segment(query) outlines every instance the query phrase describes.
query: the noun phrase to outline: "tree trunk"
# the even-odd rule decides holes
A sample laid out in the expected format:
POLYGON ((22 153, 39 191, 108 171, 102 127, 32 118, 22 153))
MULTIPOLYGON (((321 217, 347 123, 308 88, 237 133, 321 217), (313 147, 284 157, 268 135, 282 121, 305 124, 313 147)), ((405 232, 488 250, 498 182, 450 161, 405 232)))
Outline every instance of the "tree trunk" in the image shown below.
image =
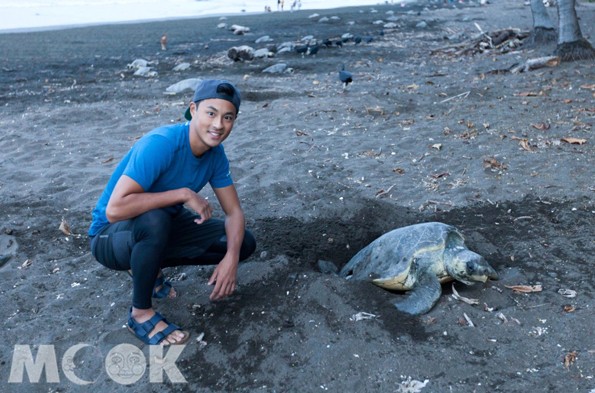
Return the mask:
POLYGON ((555 43, 557 38, 555 27, 545 6, 542 0, 531 0, 531 9, 533 20, 533 30, 530 39, 530 44, 539 46, 550 43, 555 43))
POLYGON ((563 61, 569 61, 595 58, 595 50, 587 40, 582 36, 575 8, 575 0, 558 0, 558 6, 559 30, 558 43, 556 53, 563 61))

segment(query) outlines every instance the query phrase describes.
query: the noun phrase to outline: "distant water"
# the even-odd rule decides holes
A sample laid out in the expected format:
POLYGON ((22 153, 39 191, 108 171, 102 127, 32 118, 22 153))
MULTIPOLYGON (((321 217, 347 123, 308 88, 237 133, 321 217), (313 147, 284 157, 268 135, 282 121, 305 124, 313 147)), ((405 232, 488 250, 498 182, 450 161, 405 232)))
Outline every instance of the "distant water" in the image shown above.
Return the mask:
MULTIPOLYGON (((1 0, 0 5, 0 31, 27 31, 52 29, 61 27, 135 21, 159 20, 190 17, 212 16, 232 14, 264 12, 266 6, 270 7, 272 12, 282 11, 276 0, 118 0, 1 0)), ((295 9, 301 4, 301 9, 324 9, 364 5, 370 6, 389 3, 399 3, 401 0, 296 0, 295 9)), ((294 0, 284 0, 283 12, 290 12, 294 0)))

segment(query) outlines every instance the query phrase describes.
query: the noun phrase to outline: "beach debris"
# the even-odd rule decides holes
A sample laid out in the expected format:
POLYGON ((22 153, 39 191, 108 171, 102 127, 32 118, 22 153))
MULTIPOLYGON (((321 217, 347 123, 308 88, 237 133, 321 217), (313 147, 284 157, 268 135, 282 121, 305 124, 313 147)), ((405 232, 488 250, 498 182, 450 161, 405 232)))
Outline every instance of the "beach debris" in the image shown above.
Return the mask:
POLYGON ((293 68, 288 67, 286 63, 280 63, 268 67, 263 70, 262 72, 267 73, 293 73, 293 68))
POLYGON ((533 123, 532 122, 531 127, 536 129, 542 131, 548 130, 550 128, 550 124, 546 122, 542 122, 538 123, 533 123))
POLYGON ((533 327, 531 331, 529 333, 530 336, 537 337, 544 335, 548 333, 548 329, 545 327, 541 327, 537 326, 539 327, 533 327))
POLYGON ((391 191, 396 185, 397 184, 393 184, 385 190, 383 189, 380 190, 376 192, 375 196, 376 198, 385 197, 389 195, 391 191))
POLYGON ((154 77, 158 75, 157 71, 153 71, 152 68, 152 67, 141 67, 136 70, 133 75, 137 76, 150 77, 154 77))
POLYGON ((200 349, 204 348, 207 344, 207 342, 203 340, 205 335, 205 333, 203 332, 201 332, 196 339, 196 341, 198 344, 200 349))
POLYGON ((559 65, 561 61, 561 58, 557 56, 548 56, 544 57, 530 59, 524 63, 511 68, 510 73, 517 73, 526 72, 545 67, 555 67, 559 65))
POLYGON ((587 139, 570 137, 565 137, 560 139, 562 140, 560 141, 571 144, 576 144, 581 145, 587 143, 587 139))
POLYGON ((62 218, 59 228, 60 231, 64 234, 68 236, 72 235, 69 224, 66 222, 65 218, 62 218))
POLYGON ((217 27, 219 29, 223 29, 227 28, 227 23, 223 22, 222 22, 218 24, 217 27))
POLYGON ((568 313, 572 313, 572 312, 576 311, 576 307, 574 305, 568 304, 564 304, 562 308, 564 312, 568 313))
POLYGON ((568 352, 564 357, 563 363, 565 368, 568 369, 569 369, 571 365, 575 362, 578 356, 578 353, 575 351, 570 351, 572 352, 568 352))
POLYGON ((197 78, 188 78, 190 79, 185 79, 167 87, 164 94, 173 95, 189 90, 194 91, 198 85, 203 79, 197 78))
POLYGON ((133 69, 137 70, 141 68, 145 68, 150 66, 151 62, 141 58, 137 58, 132 62, 126 65, 128 69, 133 69))
POLYGON ((30 259, 26 259, 21 265, 19 268, 22 269, 26 269, 32 265, 32 261, 30 259))
POLYGON ((243 35, 251 31, 249 27, 234 24, 229 27, 229 30, 233 32, 233 34, 238 35, 243 35))
POLYGON ((472 321, 466 313, 463 313, 463 319, 460 320, 459 323, 462 326, 476 327, 472 321))
POLYGON ((535 150, 530 144, 528 139, 526 138, 522 138, 514 136, 513 137, 512 135, 511 140, 517 140, 522 149, 526 151, 532 152, 535 150))
POLYGON ((191 64, 187 62, 183 62, 175 66, 172 70, 176 72, 183 71, 184 71, 190 68, 191 66, 191 64))
POLYGON ((350 321, 352 321, 357 322, 357 321, 373 319, 377 318, 378 316, 374 314, 365 312, 359 312, 355 314, 354 314, 350 317, 350 321))
POLYGON ((245 45, 240 45, 242 46, 232 47, 228 49, 227 56, 235 62, 241 61, 241 62, 253 60, 254 58, 254 50, 252 47, 245 45))
POLYGON ((503 54, 518 49, 521 45, 523 40, 529 36, 530 32, 521 30, 517 28, 510 28, 489 32, 485 32, 476 24, 480 33, 467 40, 460 43, 450 45, 435 49, 430 52, 432 55, 439 54, 450 56, 454 56, 471 55, 483 53, 498 53, 503 54))
POLYGON ((502 312, 498 312, 496 315, 496 317, 502 321, 504 323, 508 323, 509 321, 514 322, 518 325, 521 325, 521 322, 517 319, 513 317, 510 317, 510 321, 502 312))
POLYGON ((307 17, 310 19, 314 19, 319 17, 320 15, 317 13, 313 13, 315 14, 311 14, 311 15, 307 17))
POLYGON ((455 299, 463 302, 470 305, 474 305, 479 304, 479 300, 465 297, 462 296, 457 292, 453 282, 452 287, 452 292, 453 292, 451 296, 455 299))
MULTIPOLYGON (((396 393, 420 393, 421 391, 429 382, 427 379, 422 382, 417 380, 414 380, 409 376, 399 384, 398 383, 396 393)), ((401 378, 405 378, 403 375, 401 378)))
POLYGON ((571 289, 566 289, 562 288, 558 290, 558 293, 563 296, 569 298, 574 298, 577 296, 577 292, 576 291, 571 289))
POLYGON ((274 57, 274 53, 269 50, 270 49, 264 48, 260 48, 262 49, 255 50, 253 54, 254 58, 261 58, 274 57))
POLYGON ((161 50, 167 50, 167 36, 165 33, 160 37, 161 50))
POLYGON ((272 42, 273 40, 270 36, 266 35, 255 40, 256 45, 257 44, 269 42, 272 42))
POLYGON ((541 292, 542 290, 542 285, 538 284, 539 285, 505 285, 505 287, 511 289, 515 292, 520 293, 528 293, 541 292))
POLYGON ((483 163, 484 168, 492 170, 492 171, 505 170, 507 169, 507 165, 500 162, 494 157, 486 157, 488 158, 484 158, 483 163))
POLYGON ((467 98, 471 92, 472 91, 467 91, 462 93, 461 93, 451 97, 449 97, 440 101, 440 103, 444 103, 457 98, 467 98))

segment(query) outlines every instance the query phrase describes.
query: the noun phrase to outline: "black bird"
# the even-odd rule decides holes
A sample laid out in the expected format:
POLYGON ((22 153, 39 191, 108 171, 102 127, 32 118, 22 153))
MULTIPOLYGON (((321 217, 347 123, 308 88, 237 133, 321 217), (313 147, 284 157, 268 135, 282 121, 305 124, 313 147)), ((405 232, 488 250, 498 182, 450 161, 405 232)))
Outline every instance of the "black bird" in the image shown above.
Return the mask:
POLYGON ((316 55, 318 53, 319 47, 318 45, 314 45, 312 46, 308 46, 306 54, 309 55, 316 55))
POLYGON ((353 82, 353 74, 350 72, 346 70, 344 65, 342 65, 342 69, 339 72, 339 78, 343 84, 343 90, 346 90, 349 84, 353 82))
POLYGON ((302 58, 305 55, 308 50, 308 46, 307 45, 303 45, 301 46, 297 46, 296 45, 295 50, 297 53, 302 55, 302 58))

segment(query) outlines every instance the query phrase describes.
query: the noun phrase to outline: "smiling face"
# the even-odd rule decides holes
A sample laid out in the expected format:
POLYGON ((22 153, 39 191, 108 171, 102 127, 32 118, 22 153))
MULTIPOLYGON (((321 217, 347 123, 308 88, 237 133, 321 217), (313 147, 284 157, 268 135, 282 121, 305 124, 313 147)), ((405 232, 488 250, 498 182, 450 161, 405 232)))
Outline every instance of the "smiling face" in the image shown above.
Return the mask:
POLYGON ((217 146, 225 140, 231 132, 237 115, 235 106, 230 102, 226 100, 215 98, 217 99, 208 99, 201 101, 197 104, 193 102, 190 105, 190 110, 192 117, 190 124, 190 142, 193 154, 198 157, 203 155, 209 149, 217 146))

